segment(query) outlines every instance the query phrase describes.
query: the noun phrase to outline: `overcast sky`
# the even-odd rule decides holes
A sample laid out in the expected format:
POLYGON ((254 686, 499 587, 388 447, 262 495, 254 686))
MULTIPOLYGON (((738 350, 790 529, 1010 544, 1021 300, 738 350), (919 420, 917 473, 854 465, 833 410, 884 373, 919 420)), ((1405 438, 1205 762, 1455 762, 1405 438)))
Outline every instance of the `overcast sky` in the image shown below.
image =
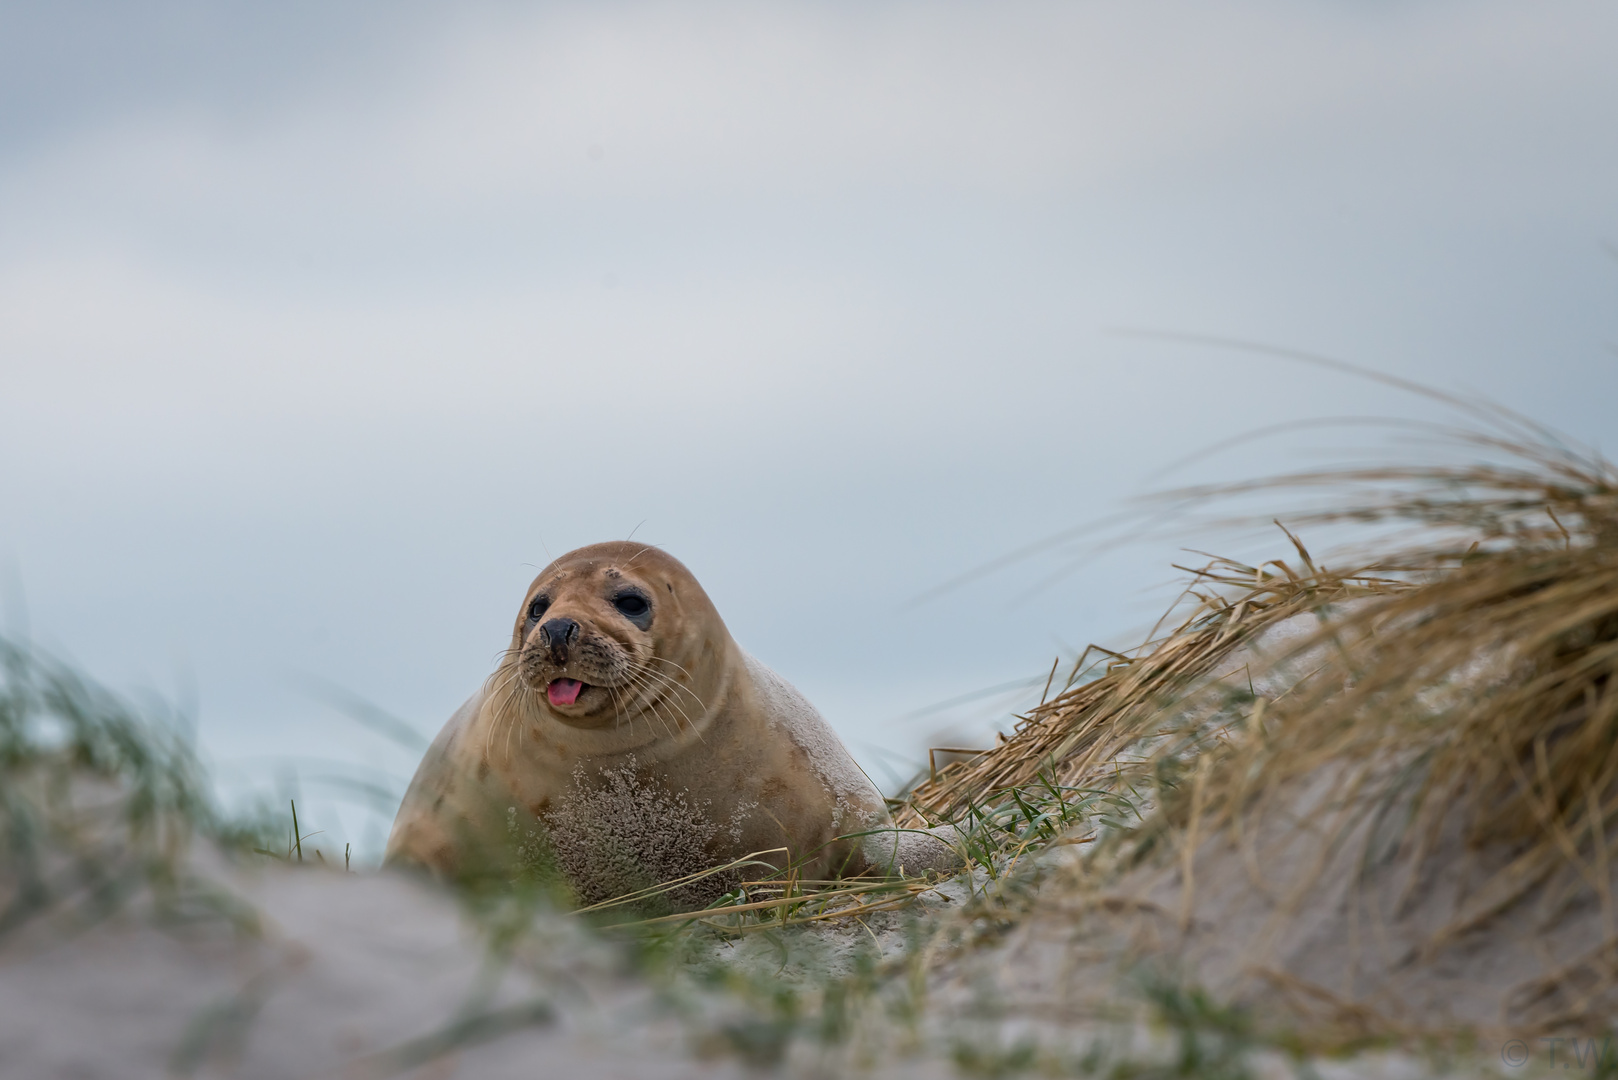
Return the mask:
MULTIPOLYGON (((285 759, 338 759, 402 778, 414 760, 339 715, 312 687, 331 683, 433 732, 489 671, 536 569, 570 547, 630 535, 664 546, 696 571, 739 641, 815 699, 880 783, 932 740, 981 739, 1017 702, 1006 696, 927 713, 952 697, 1034 675, 1085 642, 1127 643, 1171 596, 1176 545, 1217 546, 1204 535, 1130 545, 1051 585, 1038 559, 913 606, 916 595, 1018 545, 1109 514, 1150 489, 1313 463, 1295 437, 1202 457, 1199 448, 1285 418, 1436 415, 1378 385, 1263 355, 1119 335, 1125 327, 1229 336, 1310 350, 1506 402, 1593 443, 1618 443, 1618 7, 1608 2, 1400 2, 265 4, 0 3, 0 563, 11 624, 45 644, 115 685, 194 701, 203 743, 231 785, 266 781, 285 759)), ((1374 437, 1337 431, 1326 443, 1347 449, 1374 437)))

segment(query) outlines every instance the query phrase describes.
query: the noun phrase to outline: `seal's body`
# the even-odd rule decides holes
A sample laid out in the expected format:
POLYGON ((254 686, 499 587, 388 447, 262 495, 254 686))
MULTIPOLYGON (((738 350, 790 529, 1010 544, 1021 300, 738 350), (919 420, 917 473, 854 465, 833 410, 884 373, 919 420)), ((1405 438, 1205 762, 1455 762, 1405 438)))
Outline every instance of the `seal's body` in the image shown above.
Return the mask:
POLYGON ((553 562, 530 586, 505 659, 485 685, 449 721, 423 760, 408 790, 388 841, 387 862, 418 862, 443 875, 458 875, 492 852, 543 848, 555 857, 584 900, 596 901, 673 880, 758 852, 764 865, 713 876, 676 894, 676 901, 697 904, 748 878, 791 866, 805 879, 901 867, 911 873, 951 864, 951 853, 933 838, 881 832, 891 824, 883 799, 817 711, 790 684, 738 647, 696 579, 673 557, 645 545, 617 542, 584 547, 553 562))

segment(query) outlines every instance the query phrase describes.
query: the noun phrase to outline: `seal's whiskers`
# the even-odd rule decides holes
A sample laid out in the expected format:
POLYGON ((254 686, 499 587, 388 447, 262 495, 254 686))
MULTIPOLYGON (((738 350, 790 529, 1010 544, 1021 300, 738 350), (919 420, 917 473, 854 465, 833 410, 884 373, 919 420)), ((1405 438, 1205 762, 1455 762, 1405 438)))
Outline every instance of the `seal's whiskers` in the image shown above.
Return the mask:
MULTIPOLYGON (((642 675, 655 680, 668 690, 689 695, 700 709, 701 715, 705 717, 709 710, 702 698, 689 686, 663 672, 653 669, 643 664, 638 670, 642 675)), ((689 723, 695 726, 695 722, 675 700, 670 703, 678 708, 689 723)), ((660 659, 654 656, 653 660, 660 659)))
POLYGON ((658 719, 670 737, 674 737, 674 728, 680 727, 676 722, 671 729, 672 713, 667 713, 657 706, 668 703, 658 692, 661 688, 651 681, 643 677, 643 673, 637 669, 624 673, 628 681, 640 691, 642 707, 658 719))
MULTIPOLYGON (((615 725, 624 715, 617 693, 617 687, 611 684, 603 684, 613 703, 615 725)), ((633 736, 633 714, 628 717, 630 735, 633 736)))
POLYGON ((516 651, 507 649, 507 660, 502 662, 490 679, 491 686, 487 697, 495 703, 494 712, 485 730, 484 757, 488 756, 493 733, 502 722, 506 709, 511 703, 511 697, 506 692, 513 682, 520 674, 520 666, 516 661, 516 651))
MULTIPOLYGON (((696 733, 700 741, 706 741, 698 725, 670 693, 670 689, 683 690, 689 693, 689 689, 673 682, 660 673, 639 667, 629 674, 642 691, 645 707, 662 721, 667 732, 669 722, 677 711, 684 724, 696 733)), ((676 729, 683 726, 675 720, 676 729)))

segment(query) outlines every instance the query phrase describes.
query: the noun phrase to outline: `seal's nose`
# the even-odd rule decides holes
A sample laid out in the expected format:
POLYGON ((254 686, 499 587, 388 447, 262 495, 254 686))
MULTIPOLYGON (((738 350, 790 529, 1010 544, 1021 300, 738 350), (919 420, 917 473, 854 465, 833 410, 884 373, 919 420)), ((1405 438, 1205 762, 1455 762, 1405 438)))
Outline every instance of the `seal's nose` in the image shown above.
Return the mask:
POLYGON ((567 660, 569 647, 578 637, 580 630, 579 624, 570 618, 560 617, 548 621, 540 627, 540 633, 554 663, 563 666, 567 660))

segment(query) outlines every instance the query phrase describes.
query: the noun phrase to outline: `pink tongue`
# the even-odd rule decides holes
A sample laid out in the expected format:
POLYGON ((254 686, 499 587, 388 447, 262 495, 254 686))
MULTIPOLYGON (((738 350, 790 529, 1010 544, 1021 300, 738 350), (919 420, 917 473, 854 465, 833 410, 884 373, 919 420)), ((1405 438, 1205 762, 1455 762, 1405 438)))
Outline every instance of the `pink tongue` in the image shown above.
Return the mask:
POLYGON ((547 690, 549 701, 555 705, 569 705, 574 704, 583 688, 584 684, 578 680, 562 678, 551 681, 548 685, 547 690))

